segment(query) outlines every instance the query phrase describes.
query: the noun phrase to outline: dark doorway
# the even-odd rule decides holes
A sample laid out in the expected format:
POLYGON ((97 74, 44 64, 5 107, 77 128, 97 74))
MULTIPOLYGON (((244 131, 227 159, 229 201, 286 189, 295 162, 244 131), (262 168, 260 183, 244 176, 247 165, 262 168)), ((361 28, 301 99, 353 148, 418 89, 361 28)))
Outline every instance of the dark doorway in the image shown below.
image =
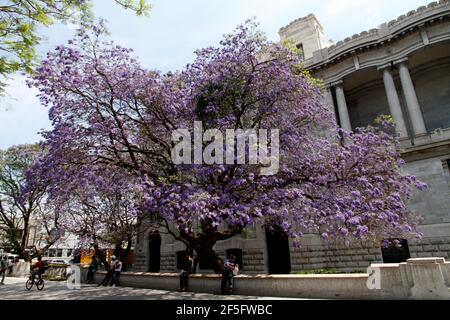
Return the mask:
POLYGON ((242 251, 241 249, 233 248, 234 249, 230 249, 226 250, 226 257, 228 258, 231 254, 235 256, 236 258, 236 260, 235 261, 238 266, 240 271, 244 270, 242 255, 242 251))
POLYGON ((268 268, 269 274, 289 274, 291 271, 290 253, 288 237, 284 232, 276 228, 275 230, 266 229, 266 238, 268 258, 268 268))
POLYGON ((161 245, 161 238, 158 231, 149 234, 149 262, 148 271, 156 273, 160 271, 160 267, 161 245))
POLYGON ((388 239, 389 243, 387 247, 384 245, 382 240, 381 248, 383 260, 383 263, 397 263, 406 262, 410 258, 410 254, 407 239, 388 239), (395 244, 395 240, 399 241, 400 247, 395 244))

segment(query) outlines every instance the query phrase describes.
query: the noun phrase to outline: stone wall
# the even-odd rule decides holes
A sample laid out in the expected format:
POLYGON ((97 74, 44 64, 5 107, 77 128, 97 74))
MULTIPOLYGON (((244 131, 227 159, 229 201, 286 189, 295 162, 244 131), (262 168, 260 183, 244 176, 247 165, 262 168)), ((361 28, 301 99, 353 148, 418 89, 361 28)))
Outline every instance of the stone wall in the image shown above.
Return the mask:
MULTIPOLYGON (((235 277, 233 293, 240 295, 252 295, 259 296, 331 299, 450 299, 450 262, 445 262, 444 258, 422 258, 420 259, 409 259, 406 263, 396 264, 372 264, 367 271, 371 273, 351 274, 316 275, 241 275, 235 277)), ((173 291, 178 289, 180 276, 176 273, 151 273, 123 272, 119 279, 119 286, 168 290, 173 291)), ((213 274, 194 274, 189 277, 188 291, 219 294, 221 276, 213 274)), ((98 283, 104 276, 104 272, 100 271, 95 274, 94 281, 98 283)), ((86 279, 87 269, 83 269, 81 279, 86 279)))
POLYGON ((244 266, 242 272, 245 273, 265 273, 265 268, 264 251, 263 247, 258 249, 249 249, 243 252, 243 264, 244 266))
POLYGON ((30 267, 30 262, 20 261, 16 263, 15 263, 13 267, 12 274, 9 276, 16 277, 27 277, 30 275, 30 271, 31 265, 30 267))
MULTIPOLYGON (((413 198, 408 203, 408 207, 419 214, 424 218, 422 224, 426 225, 450 223, 450 186, 447 177, 449 173, 444 170, 448 170, 445 160, 450 159, 450 154, 444 156, 426 159, 407 163, 403 168, 404 172, 410 174, 414 175, 423 182, 427 183, 429 189, 425 191, 416 191, 413 198)), ((428 226, 426 237, 437 236, 428 226)), ((447 234, 442 236, 450 236, 450 224, 447 234)))
POLYGON ((352 128, 363 127, 370 125, 375 125, 375 120, 380 116, 389 114, 389 108, 382 79, 378 79, 378 80, 368 84, 365 84, 355 89, 351 92, 348 92, 346 96, 349 112, 352 128))
POLYGON ((299 249, 291 248, 291 264, 293 272, 300 271, 322 269, 335 269, 344 271, 365 270, 372 262, 382 262, 381 250, 375 247, 351 246, 335 246, 331 247, 326 245, 316 245, 314 246, 309 246, 299 249))
POLYGON ((431 238, 424 238, 419 242, 411 244, 409 247, 411 255, 411 258, 434 257, 443 257, 449 260, 450 256, 450 237, 435 237, 431 238))
MULTIPOLYGON (((291 263, 293 272, 322 269, 334 269, 341 270, 346 272, 358 270, 365 270, 371 263, 383 263, 381 248, 374 246, 355 245, 349 246, 310 245, 300 249, 291 248, 291 263)), ((450 237, 432 237, 428 238, 424 238, 419 242, 412 242, 408 244, 411 258, 432 257, 437 257, 450 258, 450 237)))
POLYGON ((445 58, 435 61, 431 64, 424 65, 411 72, 427 129, 428 133, 440 128, 450 128, 450 46, 443 46, 440 54, 445 55, 445 58))

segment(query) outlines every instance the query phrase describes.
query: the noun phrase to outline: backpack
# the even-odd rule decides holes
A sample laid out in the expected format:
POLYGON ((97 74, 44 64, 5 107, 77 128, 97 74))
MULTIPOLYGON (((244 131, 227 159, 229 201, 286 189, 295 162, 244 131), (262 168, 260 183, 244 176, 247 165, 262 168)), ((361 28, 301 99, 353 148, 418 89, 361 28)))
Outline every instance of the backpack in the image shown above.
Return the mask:
POLYGON ((234 268, 233 271, 233 276, 237 276, 239 273, 239 268, 237 263, 236 263, 234 268))

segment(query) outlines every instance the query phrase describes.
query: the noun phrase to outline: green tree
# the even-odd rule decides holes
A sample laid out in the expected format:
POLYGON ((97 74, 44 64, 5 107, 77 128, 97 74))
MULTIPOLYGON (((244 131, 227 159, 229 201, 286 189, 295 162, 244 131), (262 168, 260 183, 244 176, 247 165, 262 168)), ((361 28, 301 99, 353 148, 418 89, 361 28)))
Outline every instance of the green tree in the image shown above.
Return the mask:
MULTIPOLYGON (((38 33, 38 27, 42 26, 46 27, 58 22, 68 22, 78 17, 85 26, 91 24, 93 20, 91 8, 93 0, 7 0, 0 3, 0 94, 4 94, 5 81, 6 77, 14 72, 21 71, 28 73, 32 71, 36 61, 36 47, 39 43, 41 39, 38 33)), ((144 0, 114 0, 114 2, 125 9, 132 10, 138 15, 146 15, 150 12, 151 6, 144 0)))
POLYGON ((5 151, 0 150, 0 230, 3 235, 4 243, 10 250, 24 257, 26 254, 26 249, 29 232, 29 227, 30 219, 34 213, 40 209, 45 196, 45 188, 35 188, 28 183, 27 174, 29 169, 42 154, 41 148, 36 145, 24 145, 12 147, 5 151))

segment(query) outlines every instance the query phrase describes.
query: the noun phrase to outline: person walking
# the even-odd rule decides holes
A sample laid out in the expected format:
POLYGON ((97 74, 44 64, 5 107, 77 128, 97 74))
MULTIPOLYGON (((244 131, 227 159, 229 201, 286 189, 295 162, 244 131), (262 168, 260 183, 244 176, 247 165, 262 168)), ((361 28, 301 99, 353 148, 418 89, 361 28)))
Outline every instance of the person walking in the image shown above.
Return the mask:
POLYGON ((4 285, 4 281, 6 274, 6 272, 9 266, 8 263, 7 257, 5 254, 0 260, 0 274, 2 278, 1 279, 0 285, 4 285))
POLYGON ((92 260, 89 266, 87 276, 86 283, 92 283, 95 274, 98 269, 99 264, 98 260, 94 254, 92 257, 92 260))
MULTIPOLYGON (((102 281, 97 285, 99 286, 106 286, 110 283, 112 276, 113 270, 114 270, 113 266, 113 262, 112 257, 109 265, 108 269, 105 264, 104 267, 105 265, 106 274, 102 281)), ((114 257, 115 259, 115 256, 111 256, 114 257)))
POLYGON ((230 254, 228 259, 225 260, 224 264, 224 268, 222 274, 221 289, 221 293, 224 294, 228 292, 228 293, 232 293, 233 288, 233 284, 234 270, 236 266, 235 257, 234 255, 230 254))
POLYGON ((193 272, 194 265, 194 261, 188 252, 186 252, 185 259, 183 263, 182 272, 181 270, 180 277, 180 291, 186 291, 188 287, 188 279, 189 275, 193 272))
POLYGON ((112 256, 111 269, 112 272, 110 285, 113 287, 117 286, 116 285, 122 269, 122 262, 114 256, 112 256))

